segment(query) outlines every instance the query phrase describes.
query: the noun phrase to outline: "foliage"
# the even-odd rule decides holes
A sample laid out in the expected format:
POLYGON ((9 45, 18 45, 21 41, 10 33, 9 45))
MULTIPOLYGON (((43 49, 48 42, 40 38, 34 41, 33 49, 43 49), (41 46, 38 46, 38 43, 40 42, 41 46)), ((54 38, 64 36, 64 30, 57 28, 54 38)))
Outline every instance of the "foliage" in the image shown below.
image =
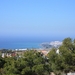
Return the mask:
POLYGON ((47 67, 48 67, 45 62, 45 58, 43 58, 42 54, 39 52, 32 50, 28 50, 30 51, 26 51, 22 57, 17 59, 16 59, 13 57, 9 57, 7 58, 6 56, 5 61, 7 63, 4 64, 3 71, 1 74, 4 75, 46 75, 47 73, 47 75, 50 73, 48 72, 49 70, 47 72, 47 67))
POLYGON ((63 44, 59 47, 59 54, 56 53, 56 50, 58 50, 53 48, 48 54, 49 62, 49 63, 51 66, 52 71, 55 72, 56 75, 61 75, 62 72, 66 73, 69 72, 73 71, 71 72, 75 71, 75 40, 71 41, 73 40, 70 38, 66 38, 63 40, 63 44))

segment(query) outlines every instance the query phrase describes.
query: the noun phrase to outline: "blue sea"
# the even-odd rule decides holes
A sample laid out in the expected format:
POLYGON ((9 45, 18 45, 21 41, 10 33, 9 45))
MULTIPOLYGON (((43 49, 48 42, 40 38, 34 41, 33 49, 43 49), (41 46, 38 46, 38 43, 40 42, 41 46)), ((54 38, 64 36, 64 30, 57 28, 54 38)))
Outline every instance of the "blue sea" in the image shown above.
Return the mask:
POLYGON ((56 39, 51 38, 53 39, 49 38, 0 38, 0 49, 14 49, 27 48, 41 48, 41 43, 48 42, 55 41, 56 39))
POLYGON ((28 49, 33 48, 41 48, 40 44, 42 43, 34 42, 27 42, 29 43, 25 42, 21 43, 17 43, 13 42, 15 43, 11 42, 9 43, 4 43, 0 44, 0 49, 17 49, 26 48, 30 48, 28 49))
POLYGON ((44 41, 38 41, 40 40, 35 41, 33 38, 33 40, 27 39, 0 39, 0 49, 15 49, 28 48, 41 48, 40 44, 44 41))

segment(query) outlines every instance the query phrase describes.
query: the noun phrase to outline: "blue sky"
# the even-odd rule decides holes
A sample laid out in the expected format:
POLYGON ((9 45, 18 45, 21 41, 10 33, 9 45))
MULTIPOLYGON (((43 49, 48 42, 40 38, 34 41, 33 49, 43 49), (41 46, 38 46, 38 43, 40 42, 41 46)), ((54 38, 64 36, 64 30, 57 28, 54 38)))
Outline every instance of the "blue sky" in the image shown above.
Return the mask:
POLYGON ((0 37, 2 38, 7 37, 7 38, 11 37, 16 38, 20 38, 24 37, 29 38, 34 37, 38 38, 42 37, 43 38, 47 37, 51 38, 50 37, 54 38, 58 37, 56 38, 63 38, 70 37, 74 38, 75 36, 74 37, 75 31, 74 33, 75 29, 75 0, 0 0, 0 37))

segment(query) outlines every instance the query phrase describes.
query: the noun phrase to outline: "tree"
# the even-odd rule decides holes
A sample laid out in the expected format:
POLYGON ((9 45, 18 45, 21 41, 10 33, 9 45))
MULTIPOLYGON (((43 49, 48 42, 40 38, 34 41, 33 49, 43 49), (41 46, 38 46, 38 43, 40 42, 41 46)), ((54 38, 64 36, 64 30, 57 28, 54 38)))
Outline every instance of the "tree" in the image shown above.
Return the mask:
POLYGON ((4 59, 4 57, 3 59, 0 55, 0 75, 2 75, 4 72, 3 68, 5 63, 6 63, 4 59))
POLYGON ((75 63, 74 65, 75 59, 74 61, 75 57, 75 40, 71 41, 73 40, 70 38, 65 38, 63 41, 63 42, 62 46, 59 47, 60 53, 62 56, 63 58, 64 56, 65 61, 64 59, 65 65, 67 67, 64 68, 65 72, 74 71, 75 69, 74 70, 75 66, 75 63))
POLYGON ((4 74, 2 75, 49 75, 49 71, 48 66, 45 61, 45 59, 40 52, 33 50, 28 50, 30 51, 26 51, 23 56, 23 57, 16 59, 13 57, 5 58, 6 63, 5 64, 3 70, 4 70, 4 74), (47 72, 47 70, 48 70, 48 71, 47 72))
MULTIPOLYGON (((28 62, 28 68, 29 66, 32 72, 32 75, 44 75, 49 74, 47 71, 46 67, 45 69, 46 64, 45 61, 45 57, 44 59, 41 53, 37 51, 32 50, 30 51, 26 51, 24 55, 24 60, 28 62)), ((47 67, 48 67, 48 66, 47 65, 47 67)))
POLYGON ((61 75, 62 72, 66 73, 67 75, 67 73, 73 71, 71 72, 75 71, 75 62, 74 64, 75 60, 75 40, 71 41, 73 40, 70 38, 66 38, 63 40, 63 44, 59 47, 59 54, 56 53, 56 50, 58 50, 54 48, 48 53, 49 63, 51 66, 52 71, 55 73, 57 74, 55 75, 61 75))
POLYGON ((57 75, 60 75, 61 71, 62 72, 64 64, 63 61, 64 60, 61 55, 60 55, 56 53, 56 49, 54 48, 48 53, 49 63, 51 67, 52 71, 53 72, 57 75))

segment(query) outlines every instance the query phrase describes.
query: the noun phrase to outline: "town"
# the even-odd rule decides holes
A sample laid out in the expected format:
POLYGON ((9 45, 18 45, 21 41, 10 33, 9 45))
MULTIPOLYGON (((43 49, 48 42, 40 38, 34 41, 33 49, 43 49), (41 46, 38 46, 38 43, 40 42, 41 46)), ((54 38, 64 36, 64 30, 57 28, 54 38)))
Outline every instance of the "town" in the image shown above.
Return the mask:
POLYGON ((0 51, 0 55, 2 58, 7 57, 14 57, 19 56, 17 57, 22 57, 26 51, 33 50, 38 51, 36 52, 40 52, 45 56, 46 56, 50 50, 51 49, 10 49, 12 50, 8 49, 1 49, 0 51))

